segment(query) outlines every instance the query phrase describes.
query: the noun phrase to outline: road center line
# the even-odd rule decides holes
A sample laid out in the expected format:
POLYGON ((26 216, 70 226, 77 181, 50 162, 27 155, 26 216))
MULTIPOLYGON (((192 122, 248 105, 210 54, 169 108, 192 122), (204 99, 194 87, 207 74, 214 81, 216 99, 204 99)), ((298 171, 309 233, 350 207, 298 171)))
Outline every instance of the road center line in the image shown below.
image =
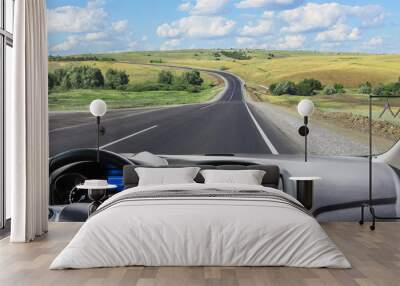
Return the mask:
POLYGON ((277 155, 279 155, 279 153, 272 143, 266 135, 257 121, 248 106, 247 102, 244 102, 245 105, 250 116, 264 141, 272 153, 272 154, 277 155))
POLYGON ((148 131, 157 127, 158 127, 158 125, 154 125, 150 127, 137 132, 127 136, 111 142, 100 147, 100 149, 103 149, 110 146, 125 140, 138 135, 148 131))
POLYGON ((201 110, 206 109, 215 105, 217 104, 215 103, 211 104, 210 104, 206 106, 201 107, 199 110, 201 110))

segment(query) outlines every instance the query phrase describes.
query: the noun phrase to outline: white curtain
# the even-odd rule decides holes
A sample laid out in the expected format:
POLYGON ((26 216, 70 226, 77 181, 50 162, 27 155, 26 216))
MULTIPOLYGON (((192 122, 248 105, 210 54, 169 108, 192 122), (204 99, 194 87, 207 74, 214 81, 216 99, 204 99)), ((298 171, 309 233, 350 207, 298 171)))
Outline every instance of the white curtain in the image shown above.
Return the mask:
POLYGON ((46 15, 45 0, 19 0, 15 1, 14 46, 13 93, 6 100, 6 173, 6 187, 11 189, 11 233, 10 242, 26 242, 30 241, 46 232, 48 228, 48 105, 48 94, 47 81, 48 67, 46 15))

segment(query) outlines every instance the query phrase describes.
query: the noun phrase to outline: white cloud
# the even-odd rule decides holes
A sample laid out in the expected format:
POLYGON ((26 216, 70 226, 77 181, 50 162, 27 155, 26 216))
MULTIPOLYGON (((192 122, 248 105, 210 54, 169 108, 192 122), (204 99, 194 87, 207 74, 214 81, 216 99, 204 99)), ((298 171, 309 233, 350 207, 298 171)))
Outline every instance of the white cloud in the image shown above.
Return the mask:
POLYGON ((301 7, 294 9, 281 12, 281 18, 288 23, 288 26, 283 29, 284 32, 291 32, 295 33, 319 30, 328 29, 338 24, 344 24, 350 17, 354 20, 361 22, 360 24, 364 26, 376 25, 383 21, 386 15, 386 13, 382 7, 376 5, 356 6, 343 5, 333 2, 331 3, 320 4, 314 3, 309 3, 301 7))
POLYGON ((255 25, 245 25, 242 29, 240 33, 240 35, 247 37, 257 37, 265 35, 271 33, 273 27, 273 23, 271 21, 265 20, 259 20, 257 24, 255 25))
POLYGON ((384 8, 378 5, 367 5, 365 6, 353 6, 351 10, 350 8, 349 14, 352 15, 359 17, 361 21, 361 25, 365 27, 370 27, 379 25, 384 22, 386 18, 391 14, 387 13, 384 8))
POLYGON ((57 44, 51 47, 50 46, 50 51, 53 52, 63 52, 68 51, 76 47, 80 41, 79 40, 77 36, 69 36, 64 42, 57 44))
POLYGON ((266 49, 292 50, 300 49, 304 48, 307 40, 306 36, 300 35, 288 35, 280 38, 277 38, 273 36, 260 37, 254 38, 256 37, 236 37, 235 40, 237 45, 243 48, 266 49))
POLYGON ((221 37, 229 35, 232 31, 235 25, 234 21, 218 16, 189 16, 180 19, 171 23, 165 23, 161 25, 157 28, 157 35, 161 37, 177 38, 179 37, 186 36, 194 38, 202 38, 221 37))
POLYGON ((189 12, 192 8, 193 7, 191 2, 185 2, 181 4, 178 8, 180 11, 185 12, 189 12))
POLYGON ((299 49, 303 47, 306 41, 306 37, 301 35, 288 35, 283 38, 279 39, 278 42, 277 48, 286 50, 287 49, 299 49))
POLYGON ((120 32, 121 32, 127 29, 128 25, 128 21, 126 20, 120 20, 112 23, 112 27, 115 31, 120 32))
POLYGON ((208 15, 215 14, 221 11, 224 7, 229 1, 230 0, 197 0, 190 12, 193 15, 208 15))
POLYGON ((333 28, 323 32, 318 33, 315 39, 318 42, 336 42, 351 41, 358 40, 360 37, 360 32, 359 28, 355 28, 351 29, 347 25, 343 24, 339 24, 333 27, 333 28))
POLYGON ((250 8, 269 7, 272 9, 280 9, 290 7, 297 6, 303 3, 303 0, 243 0, 236 4, 237 9, 238 8, 250 8))
POLYGON ((50 52, 62 54, 73 53, 101 52, 114 51, 121 51, 143 49, 155 49, 150 46, 145 35, 137 39, 132 32, 128 31, 128 20, 117 20, 113 22, 103 8, 105 3, 105 0, 88 0, 86 7, 70 6, 63 6, 48 10, 49 31, 67 33, 65 37, 62 33, 61 35, 64 40, 49 47, 50 52))
POLYGON ((83 39, 90 42, 91 41, 97 41, 102 40, 106 38, 107 38, 107 34, 104 32, 94 32, 92 33, 88 33, 85 35, 84 35, 83 39))
POLYGON ((161 25, 158 27, 156 32, 158 36, 162 37, 171 38, 177 37, 184 33, 183 27, 181 27, 180 21, 177 21, 170 24, 171 23, 165 23, 161 25))
POLYGON ((172 40, 168 40, 163 43, 162 44, 160 48, 160 50, 169 50, 174 49, 180 46, 181 42, 180 39, 170 39, 172 40))
POLYGON ((382 37, 378 36, 374 37, 373 37, 365 44, 368 46, 380 46, 384 43, 384 39, 382 37))
POLYGON ((320 47, 319 47, 321 51, 331 51, 336 50, 341 47, 341 43, 337 42, 325 42, 321 43, 320 47))
POLYGON ((238 45, 243 46, 252 46, 256 44, 257 42, 257 40, 253 38, 247 37, 236 37, 235 40, 238 45))
POLYGON ((48 30, 51 32, 84 32, 95 31, 99 30, 101 26, 103 26, 107 17, 107 13, 99 6, 104 2, 100 1, 88 1, 87 7, 67 6, 63 6, 47 10, 48 24, 48 30))
POLYGON ((338 22, 343 20, 345 16, 342 8, 340 4, 334 3, 321 4, 311 3, 306 4, 308 5, 294 9, 282 12, 281 17, 290 25, 284 29, 284 31, 297 33, 298 32, 304 32, 313 30, 317 29, 328 28, 334 25, 338 22))
POLYGON ((65 41, 50 47, 50 51, 53 52, 66 52, 71 50, 79 46, 80 45, 86 45, 91 43, 95 43, 99 41, 102 41, 102 43, 108 43, 107 41, 103 41, 107 38, 107 33, 103 32, 92 32, 92 33, 73 35, 68 36, 66 40, 65 41))
POLYGON ((91 9, 100 7, 104 5, 106 1, 104 0, 88 0, 88 5, 87 3, 88 8, 92 8, 91 9))
POLYGON ((264 18, 273 18, 275 16, 275 12, 273 11, 265 11, 262 16, 264 18))

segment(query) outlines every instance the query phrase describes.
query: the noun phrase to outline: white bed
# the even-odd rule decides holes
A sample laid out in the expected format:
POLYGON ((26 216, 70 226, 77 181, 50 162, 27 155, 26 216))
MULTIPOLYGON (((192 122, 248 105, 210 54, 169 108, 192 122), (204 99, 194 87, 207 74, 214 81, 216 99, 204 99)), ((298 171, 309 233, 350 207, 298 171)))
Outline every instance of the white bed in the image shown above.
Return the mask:
POLYGON ((124 191, 112 197, 100 206, 97 213, 86 222, 68 245, 51 264, 50 269, 106 267, 112 267, 133 265, 156 266, 276 266, 350 268, 350 264, 313 217, 303 211, 298 202, 290 196, 278 190, 261 186, 230 184, 201 184, 193 183, 168 185, 135 187, 124 191), (176 190, 177 195, 154 197, 154 194, 176 190), (252 195, 252 191, 263 191, 262 195, 258 197, 252 195), (227 193, 226 197, 215 195, 216 192, 227 193), (195 192, 203 196, 190 196, 195 192), (146 193, 153 195, 146 197, 146 193))

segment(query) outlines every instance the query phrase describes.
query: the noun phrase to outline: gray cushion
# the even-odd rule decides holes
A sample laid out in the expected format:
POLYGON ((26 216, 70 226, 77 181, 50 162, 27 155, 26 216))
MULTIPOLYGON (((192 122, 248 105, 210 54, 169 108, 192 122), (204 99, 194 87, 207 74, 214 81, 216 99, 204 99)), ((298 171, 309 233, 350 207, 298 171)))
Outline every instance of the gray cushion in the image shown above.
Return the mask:
POLYGON ((167 166, 169 162, 165 159, 159 156, 153 154, 147 151, 143 151, 143 152, 138 153, 131 157, 130 159, 136 164, 146 166, 155 166, 153 167, 162 166, 167 166))
MULTIPOLYGON (((250 169, 257 170, 262 170, 266 172, 262 180, 262 185, 267 187, 278 188, 279 186, 280 174, 280 170, 278 166, 274 165, 252 165, 248 166, 234 165, 223 165, 219 166, 205 165, 196 165, 194 166, 203 169, 201 170, 208 169, 237 170, 246 170, 250 169)), ((123 169, 123 173, 124 183, 125 189, 138 186, 139 178, 134 169, 142 166, 125 165, 123 169)), ((204 183, 204 179, 199 172, 194 180, 198 183, 204 183)), ((174 168, 189 167, 193 167, 194 165, 189 166, 187 165, 169 165, 164 168, 174 168)))

